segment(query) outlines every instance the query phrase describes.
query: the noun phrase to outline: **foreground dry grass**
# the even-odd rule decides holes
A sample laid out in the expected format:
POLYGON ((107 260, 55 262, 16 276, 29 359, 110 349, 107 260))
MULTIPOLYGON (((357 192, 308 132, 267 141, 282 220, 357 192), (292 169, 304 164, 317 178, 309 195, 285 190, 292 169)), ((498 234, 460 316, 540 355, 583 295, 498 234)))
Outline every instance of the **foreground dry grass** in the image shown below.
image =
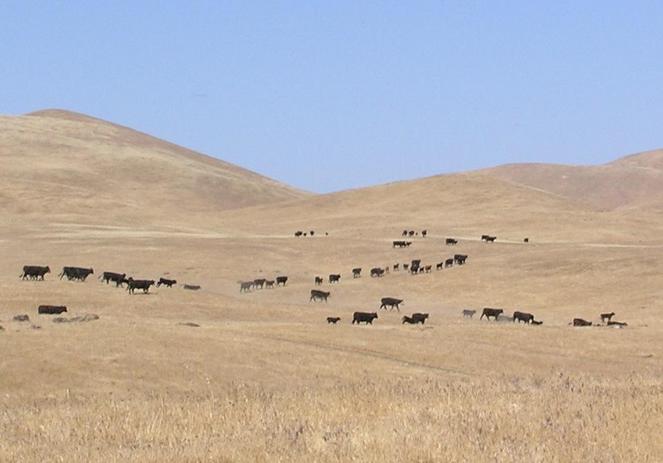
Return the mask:
POLYGON ((639 377, 617 381, 604 381, 585 376, 554 373, 547 376, 505 377, 475 381, 411 380, 403 379, 338 385, 324 389, 310 388, 271 392, 258 385, 231 385, 221 388, 211 383, 204 395, 165 395, 155 391, 154 395, 124 400, 68 395, 16 405, 4 403, 0 419, 0 461, 64 461, 71 462, 104 461, 178 462, 187 461, 306 461, 335 462, 356 461, 509 461, 658 462, 663 458, 663 442, 659 436, 663 423, 663 384, 660 379, 639 377))

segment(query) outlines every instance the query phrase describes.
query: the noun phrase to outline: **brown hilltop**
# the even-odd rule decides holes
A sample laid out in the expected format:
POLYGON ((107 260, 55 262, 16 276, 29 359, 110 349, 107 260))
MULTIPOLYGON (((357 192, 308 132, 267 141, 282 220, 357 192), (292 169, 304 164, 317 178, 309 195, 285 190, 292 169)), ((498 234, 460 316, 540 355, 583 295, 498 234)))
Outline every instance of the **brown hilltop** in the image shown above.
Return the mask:
POLYGON ((237 166, 221 161, 125 127, 73 112, 58 110, 45 110, 22 116, 0 116, 0 202, 4 210, 17 217, 41 216, 65 222, 70 221, 166 223, 188 221, 223 210, 305 197, 306 193, 237 166))
POLYGON ((602 165, 594 166, 577 166, 533 163, 504 165, 481 171, 483 173, 513 183, 550 192, 575 201, 583 202, 597 209, 610 210, 621 208, 663 208, 663 150, 656 150, 624 157, 615 161, 602 165))

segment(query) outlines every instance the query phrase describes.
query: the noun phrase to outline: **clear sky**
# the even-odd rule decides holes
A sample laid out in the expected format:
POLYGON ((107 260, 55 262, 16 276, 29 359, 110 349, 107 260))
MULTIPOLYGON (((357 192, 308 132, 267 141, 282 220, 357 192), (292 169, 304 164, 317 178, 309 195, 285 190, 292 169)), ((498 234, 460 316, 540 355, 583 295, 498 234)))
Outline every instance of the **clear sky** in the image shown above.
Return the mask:
POLYGON ((0 2, 0 113, 17 114, 53 107, 74 110, 117 122, 248 168, 307 190, 323 192, 514 162, 600 163, 635 152, 663 146, 663 1, 499 0, 471 1, 189 1, 51 1, 7 0, 0 2))

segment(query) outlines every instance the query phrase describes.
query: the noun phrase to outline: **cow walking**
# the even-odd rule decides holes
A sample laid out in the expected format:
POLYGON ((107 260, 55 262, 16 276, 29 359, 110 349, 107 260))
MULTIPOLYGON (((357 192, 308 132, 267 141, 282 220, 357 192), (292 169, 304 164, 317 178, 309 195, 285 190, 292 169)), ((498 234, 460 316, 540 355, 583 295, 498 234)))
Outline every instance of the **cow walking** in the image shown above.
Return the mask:
POLYGON ((310 297, 309 302, 314 301, 322 301, 327 302, 328 297, 330 296, 330 292, 327 292, 313 289, 310 293, 310 297))
POLYGON ((119 287, 124 281, 126 277, 125 273, 119 274, 121 273, 109 272, 103 272, 99 279, 108 284, 112 281, 116 284, 116 287, 119 287))
POLYGON ((168 287, 171 288, 172 288, 173 285, 177 284, 177 281, 175 280, 168 279, 161 277, 157 283, 156 284, 157 287, 159 287, 163 285, 168 287))
POLYGON ((19 276, 23 280, 29 279, 32 280, 44 280, 44 275, 51 272, 51 271, 49 266, 37 266, 27 265, 23 267, 23 273, 19 276))
POLYGON ((245 292, 249 292, 252 288, 254 284, 254 282, 252 281, 243 281, 245 282, 240 282, 240 293, 245 292))
POLYGON ((70 281, 74 280, 85 281, 89 275, 94 273, 93 268, 68 267, 66 265, 58 276, 60 277, 60 281, 64 276, 70 281))
POLYGON ((354 312, 353 317, 352 324, 358 324, 362 323, 368 324, 372 324, 373 320, 378 319, 378 314, 374 312, 373 313, 361 312, 354 312))
POLYGON ((370 271, 370 276, 373 277, 378 277, 378 278, 383 276, 385 272, 384 269, 375 267, 377 268, 372 268, 370 271))
POLYGON ((534 319, 534 318, 533 314, 517 311, 516 310, 513 314, 513 322, 523 322, 527 324, 531 323, 534 319))
POLYGON ((381 299, 381 302, 380 309, 384 309, 386 310, 388 306, 392 311, 395 307, 398 311, 400 311, 399 306, 399 304, 403 303, 403 300, 401 299, 394 298, 390 297, 386 297, 381 299))
POLYGON ((479 319, 483 319, 484 315, 489 321, 490 317, 494 317, 494 320, 497 321, 499 316, 503 313, 503 309, 500 309, 490 308, 487 307, 483 309, 482 314, 479 319))
POLYGON ((132 278, 127 279, 127 286, 128 284, 127 290, 129 294, 133 294, 136 289, 142 290, 145 294, 149 293, 149 288, 156 283, 154 280, 135 280, 132 278))

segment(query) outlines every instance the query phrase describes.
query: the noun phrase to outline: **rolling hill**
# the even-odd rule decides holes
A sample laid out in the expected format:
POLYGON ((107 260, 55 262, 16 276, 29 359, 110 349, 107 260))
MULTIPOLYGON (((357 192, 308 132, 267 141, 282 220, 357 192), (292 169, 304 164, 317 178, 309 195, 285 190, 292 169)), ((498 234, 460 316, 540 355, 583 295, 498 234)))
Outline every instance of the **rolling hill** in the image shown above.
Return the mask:
POLYGON ((305 197, 306 193, 234 165, 212 158, 134 130, 77 113, 59 110, 45 110, 18 117, 0 116, 0 208, 12 217, 12 223, 24 221, 34 224, 41 220, 47 222, 162 224, 196 222, 224 210, 305 197))
POLYGON ((551 164, 511 164, 483 170, 480 172, 499 179, 556 194, 569 199, 583 202, 597 209, 606 210, 637 208, 649 208, 660 209, 663 205, 663 150, 656 150, 624 157, 604 165, 592 166, 575 166, 551 164))

